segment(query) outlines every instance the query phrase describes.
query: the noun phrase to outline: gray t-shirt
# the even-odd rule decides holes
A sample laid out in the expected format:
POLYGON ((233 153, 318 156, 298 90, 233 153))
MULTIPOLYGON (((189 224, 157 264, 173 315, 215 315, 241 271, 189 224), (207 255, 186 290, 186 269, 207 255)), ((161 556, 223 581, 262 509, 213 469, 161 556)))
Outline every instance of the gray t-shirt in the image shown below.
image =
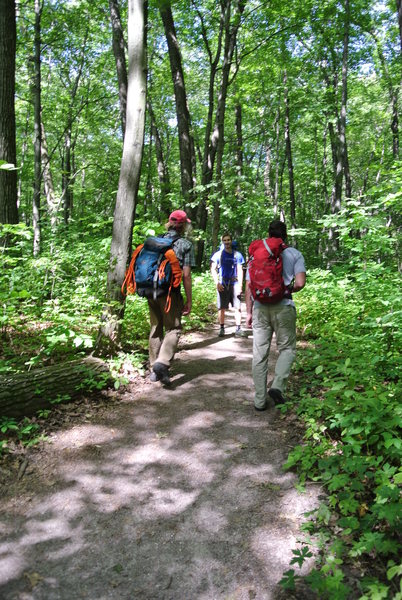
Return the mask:
MULTIPOLYGON (((303 256, 300 251, 292 247, 288 247, 282 252, 283 272, 283 277, 285 285, 289 285, 297 273, 306 272, 305 261, 303 256)), ((286 298, 284 298, 277 304, 290 305, 294 306, 293 300, 286 298)), ((255 306, 259 306, 261 304, 257 301, 255 301, 255 306)), ((249 280, 249 274, 247 270, 246 280, 249 280)))

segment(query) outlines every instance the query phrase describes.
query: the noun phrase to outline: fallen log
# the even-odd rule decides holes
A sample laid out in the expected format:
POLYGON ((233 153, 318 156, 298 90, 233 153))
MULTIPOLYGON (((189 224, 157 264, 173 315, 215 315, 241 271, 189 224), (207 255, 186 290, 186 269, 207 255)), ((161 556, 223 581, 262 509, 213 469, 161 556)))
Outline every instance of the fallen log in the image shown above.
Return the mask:
POLYGON ((70 401, 82 394, 97 388, 102 381, 106 382, 111 381, 110 369, 106 363, 100 359, 91 356, 82 359, 49 366, 23 373, 0 375, 0 416, 19 418, 36 414, 38 410, 50 408, 56 404, 70 401))

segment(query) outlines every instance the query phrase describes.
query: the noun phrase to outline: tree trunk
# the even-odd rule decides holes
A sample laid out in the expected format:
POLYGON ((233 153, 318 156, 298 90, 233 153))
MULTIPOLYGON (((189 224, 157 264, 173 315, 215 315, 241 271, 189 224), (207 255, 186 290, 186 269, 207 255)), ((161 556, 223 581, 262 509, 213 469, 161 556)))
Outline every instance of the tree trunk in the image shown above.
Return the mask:
POLYGON ((112 46, 115 59, 119 90, 120 112, 123 140, 125 135, 126 123, 127 93, 127 73, 124 38, 120 15, 119 5, 118 0, 109 0, 110 13, 113 37, 112 46))
MULTIPOLYGON (((269 141, 265 145, 265 157, 264 180, 264 189, 267 200, 271 203, 273 199, 273 192, 271 186, 271 147, 269 141)), ((276 213, 275 206, 274 207, 274 215, 276 213)))
POLYGON ((327 166, 328 162, 327 153, 327 136, 328 126, 324 129, 323 138, 323 149, 322 170, 323 174, 322 179, 322 188, 324 199, 324 204, 323 211, 325 214, 330 207, 330 201, 328 191, 328 177, 327 173, 328 171, 327 166))
POLYGON ((236 138, 236 163, 237 177, 236 194, 237 202, 240 203, 242 202, 242 189, 243 167, 244 160, 243 157, 243 146, 242 123, 242 107, 240 103, 241 102, 237 102, 235 108, 235 116, 236 138))
MULTIPOLYGON (((346 125, 347 101, 348 54, 350 15, 349 0, 345 0, 345 10, 344 33, 343 45, 342 68, 341 110, 338 121, 337 134, 337 138, 335 144, 336 170, 335 171, 334 185, 331 200, 331 211, 334 215, 339 212, 341 208, 343 179, 345 173, 346 159, 346 125)), ((329 255, 335 255, 339 247, 339 239, 336 231, 332 227, 329 231, 329 255)))
MULTIPOLYGON (((229 79, 237 37, 238 30, 241 22, 241 16, 245 7, 245 0, 239 0, 237 3, 237 10, 234 16, 234 21, 231 23, 231 0, 228 0, 226 9, 227 17, 225 20, 225 36, 221 86, 218 97, 217 109, 214 129, 211 140, 212 156, 216 153, 216 179, 218 191, 218 196, 222 198, 222 170, 224 146, 224 132, 226 105, 229 83, 229 79)), ((220 199, 214 201, 214 216, 212 236, 212 244, 214 248, 218 246, 218 234, 220 226, 220 199)))
MULTIPOLYGON (((0 160, 16 167, 16 130, 14 100, 15 96, 16 23, 15 8, 15 0, 0 0, 0 160)), ((0 223, 18 224, 17 191, 17 170, 0 169, 0 223)))
POLYGON ((167 199, 167 195, 170 194, 171 189, 170 186, 170 180, 168 166, 165 160, 163 150, 162 143, 153 110, 149 99, 147 103, 147 108, 151 123, 151 135, 155 142, 155 150, 157 162, 157 169, 161 192, 161 196, 160 205, 165 217, 169 217, 171 206, 167 199))
POLYGON ((389 97, 391 105, 392 116, 391 120, 392 144, 393 158, 397 160, 399 156, 399 109, 398 107, 400 80, 398 85, 394 85, 385 58, 381 44, 378 38, 374 32, 371 33, 375 41, 378 55, 382 69, 382 74, 386 82, 388 89, 389 97))
POLYGON ((68 225, 71 215, 72 204, 73 200, 72 199, 71 176, 71 146, 72 124, 71 114, 67 125, 64 138, 64 148, 62 174, 62 189, 64 212, 64 221, 65 225, 68 225))
POLYGON ((40 211, 41 191, 42 177, 41 154, 41 16, 42 8, 40 4, 40 0, 35 0, 34 50, 34 56, 32 57, 33 67, 33 84, 32 88, 33 92, 34 120, 34 175, 33 198, 32 214, 33 236, 33 253, 35 257, 39 254, 41 245, 41 224, 40 211))
POLYGON ((110 374, 108 365, 101 360, 92 357, 34 370, 25 373, 0 375, 0 415, 17 418, 36 414, 39 409, 51 408, 55 404, 61 402, 67 402, 95 387, 97 382, 104 378, 105 374, 110 374))
MULTIPOLYGON (((201 183, 204 189, 198 209, 197 218, 198 225, 201 231, 206 231, 207 225, 207 219, 208 185, 212 181, 213 165, 214 158, 211 154, 211 134, 213 123, 213 119, 215 100, 215 81, 222 48, 222 41, 225 28, 225 13, 223 3, 221 3, 220 22, 218 36, 214 58, 213 58, 206 27, 203 21, 203 17, 200 11, 197 11, 202 27, 202 36, 209 59, 210 66, 208 96, 208 110, 205 129, 201 183)), ((204 251, 204 239, 199 239, 197 246, 197 265, 201 267, 204 251)))
POLYGON ((280 153, 280 119, 281 115, 280 110, 280 105, 278 102, 278 107, 275 119, 274 127, 276 140, 276 157, 275 174, 274 197, 274 213, 277 217, 279 210, 279 185, 280 153))
POLYGON ((57 225, 57 215, 58 205, 56 201, 54 188, 52 175, 50 167, 50 159, 48 154, 48 150, 45 129, 41 119, 41 154, 42 166, 43 180, 48 212, 52 232, 55 233, 57 225))
POLYGON ((400 41, 400 45, 401 55, 402 53, 402 1, 400 0, 396 0, 396 6, 398 18, 399 32, 400 41))
POLYGON ((296 204, 295 200, 294 177, 291 143, 290 128, 290 113, 288 92, 287 79, 287 72, 285 69, 283 78, 284 88, 285 121, 285 143, 288 169, 289 187, 290 209, 291 225, 295 227, 296 217, 296 204))
MULTIPOLYGON (((178 125, 181 173, 181 184, 184 201, 186 209, 194 200, 194 190, 196 183, 196 162, 193 135, 191 129, 191 121, 188 107, 183 68, 180 50, 175 29, 170 3, 166 3, 160 8, 160 12, 164 28, 167 41, 175 97, 177 121, 178 125)), ((190 210, 190 214, 193 216, 195 210, 190 210)))
POLYGON ((73 111, 74 105, 78 90, 86 57, 87 43, 89 32, 89 28, 87 28, 85 34, 80 54, 80 58, 79 67, 70 94, 70 101, 67 114, 64 139, 64 154, 62 170, 63 171, 62 180, 62 197, 64 200, 64 224, 68 225, 72 212, 73 201, 72 176, 72 142, 73 120, 74 122, 73 111))
MULTIPOLYGON (((21 204, 22 191, 23 181, 23 172, 28 146, 28 133, 30 120, 31 106, 28 102, 25 123, 24 132, 22 138, 21 151, 19 165, 20 169, 18 174, 17 187, 17 207, 19 208, 21 204)), ((29 210, 24 210, 25 214, 27 214, 29 210)))
POLYGON ((97 339, 97 351, 110 353, 118 345, 121 328, 121 320, 124 314, 124 299, 121 290, 131 250, 131 236, 139 188, 144 141, 146 98, 146 38, 147 0, 129 0, 128 13, 128 86, 126 128, 118 189, 114 214, 113 228, 109 268, 107 279, 107 303, 104 309, 101 328, 97 339))

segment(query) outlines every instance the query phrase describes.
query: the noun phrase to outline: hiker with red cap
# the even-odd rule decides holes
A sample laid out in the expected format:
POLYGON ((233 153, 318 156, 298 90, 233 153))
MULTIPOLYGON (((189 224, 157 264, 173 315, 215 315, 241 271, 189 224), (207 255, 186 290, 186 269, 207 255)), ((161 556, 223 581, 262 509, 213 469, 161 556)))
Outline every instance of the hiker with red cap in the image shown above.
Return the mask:
POLYGON ((182 327, 181 322, 181 316, 190 314, 192 302, 192 291, 191 268, 195 263, 193 245, 185 236, 191 222, 184 210, 175 210, 170 215, 166 226, 167 230, 163 237, 172 239, 172 248, 179 262, 182 273, 182 279, 185 296, 185 301, 180 290, 180 286, 173 288, 168 312, 166 309, 166 293, 156 298, 148 297, 151 329, 149 339, 149 358, 151 369, 150 381, 154 382, 159 381, 165 385, 170 385, 169 369, 176 351, 182 327))

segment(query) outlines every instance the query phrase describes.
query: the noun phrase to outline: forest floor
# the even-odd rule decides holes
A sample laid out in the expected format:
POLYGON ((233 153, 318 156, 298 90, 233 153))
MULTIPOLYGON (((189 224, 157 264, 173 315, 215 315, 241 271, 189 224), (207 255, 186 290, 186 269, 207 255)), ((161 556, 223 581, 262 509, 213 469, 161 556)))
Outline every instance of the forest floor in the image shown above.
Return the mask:
MULTIPOLYGON (((297 547, 304 513, 317 506, 320 486, 310 485, 304 493, 296 491, 297 476, 282 469, 290 449, 300 441, 303 430, 295 417, 272 406, 265 412, 254 411, 251 371, 252 331, 247 338, 235 338, 233 321, 224 338, 217 337, 217 327, 183 336, 172 370, 172 386, 168 389, 139 376, 121 391, 104 393, 95 398, 57 407, 55 416, 49 418, 48 442, 27 450, 23 456, 9 456, 0 463, 1 496, 0 503, 0 597, 5 600, 121 600, 264 600, 315 597, 301 586, 296 593, 284 592, 278 584, 297 547)), ((302 574, 312 567, 311 559, 304 564, 302 574)))

